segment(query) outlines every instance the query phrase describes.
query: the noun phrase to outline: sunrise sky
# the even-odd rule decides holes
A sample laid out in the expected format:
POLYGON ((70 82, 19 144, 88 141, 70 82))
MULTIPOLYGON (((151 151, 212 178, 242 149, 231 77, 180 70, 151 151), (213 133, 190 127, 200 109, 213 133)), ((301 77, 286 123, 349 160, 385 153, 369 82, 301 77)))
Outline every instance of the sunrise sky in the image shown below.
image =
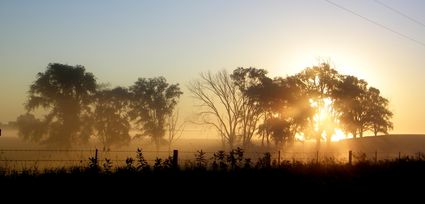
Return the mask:
POLYGON ((181 112, 190 115, 193 103, 185 86, 201 72, 225 69, 230 71, 240 66, 247 67, 251 66, 268 70, 271 77, 294 74, 306 67, 317 64, 319 58, 331 59, 339 73, 355 75, 368 81, 371 86, 379 88, 384 96, 390 100, 390 108, 394 113, 394 133, 425 133, 425 79, 425 0, 358 0, 354 1, 338 0, 331 1, 358 14, 353 14, 324 0, 262 1, 235 0, 211 1, 187 0, 171 1, 108 1, 104 0, 92 1, 43 1, 2 0, 0 4, 0 123, 15 120, 18 115, 24 113, 23 105, 30 85, 35 79, 36 73, 44 71, 48 63, 55 62, 73 65, 80 64, 95 75, 99 82, 108 82, 113 86, 127 86, 132 84, 140 77, 165 76, 170 83, 180 83, 185 93, 181 101, 181 112), (421 23, 416 23, 400 14, 404 14, 421 23), (396 9, 402 13, 395 12, 379 2, 396 9), (383 25, 378 26, 364 18, 383 25))

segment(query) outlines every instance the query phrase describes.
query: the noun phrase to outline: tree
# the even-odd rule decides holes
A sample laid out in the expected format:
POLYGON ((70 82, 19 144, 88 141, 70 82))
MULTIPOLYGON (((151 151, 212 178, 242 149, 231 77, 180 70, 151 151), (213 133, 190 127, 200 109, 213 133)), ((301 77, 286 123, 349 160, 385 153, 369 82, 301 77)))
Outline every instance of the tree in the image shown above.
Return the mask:
POLYGON ((325 132, 327 138, 326 139, 327 143, 329 144, 331 140, 331 136, 333 132, 334 128, 329 128, 329 122, 335 123, 336 119, 336 112, 334 109, 333 105, 335 101, 332 95, 337 85, 340 80, 341 76, 335 69, 331 68, 329 63, 321 63, 317 66, 313 66, 312 68, 306 68, 295 76, 299 78, 304 85, 308 94, 310 98, 311 103, 314 104, 316 115, 320 115, 322 111, 327 113, 325 114, 332 119, 325 121, 321 121, 320 118, 314 120, 310 120, 310 130, 315 130, 309 132, 315 132, 315 136, 317 144, 319 145, 322 137, 322 133, 325 132), (312 127, 316 125, 318 127, 312 127))
POLYGON ((45 123, 38 119, 32 114, 28 113, 19 116, 16 121, 17 126, 18 130, 18 136, 24 140, 26 141, 35 142, 39 142, 42 138, 42 137, 45 132, 45 123))
POLYGON ((200 73, 200 79, 191 83, 188 87, 194 98, 200 102, 201 111, 199 114, 200 123, 213 126, 218 132, 222 139, 228 143, 232 150, 237 141, 238 133, 238 126, 240 122, 242 114, 242 101, 239 93, 237 87, 233 84, 232 80, 227 72, 224 70, 215 74, 207 73, 200 73))
POLYGON ((129 103, 129 94, 127 89, 121 87, 117 87, 113 89, 108 89, 102 90, 97 93, 95 98, 94 125, 95 131, 97 136, 103 145, 104 149, 108 149, 113 145, 119 146, 128 144, 131 138, 129 132, 131 127, 128 116, 127 111, 129 103))
POLYGON ((370 87, 368 90, 367 107, 368 105, 368 119, 370 129, 371 129, 376 137, 379 132, 386 134, 388 134, 389 130, 393 129, 393 124, 391 121, 393 114, 390 110, 388 110, 389 101, 385 98, 381 96, 380 95, 380 90, 373 87, 370 87))
POLYGON ((29 112, 40 107, 45 109, 49 112, 42 121, 34 122, 36 121, 28 118, 31 117, 27 115, 28 120, 36 123, 40 122, 44 124, 44 128, 41 134, 33 134, 34 131, 21 132, 21 134, 28 134, 25 138, 32 140, 41 142, 50 145, 56 145, 64 147, 69 147, 75 143, 87 143, 92 129, 86 126, 90 124, 90 105, 96 90, 96 81, 94 75, 85 71, 84 67, 79 65, 73 66, 63 64, 53 63, 48 65, 46 71, 38 73, 36 81, 30 86, 29 98, 26 104, 26 108, 29 112))
POLYGON ((367 130, 368 125, 369 121, 368 114, 370 107, 368 107, 367 88, 367 82, 356 77, 352 76, 344 76, 341 82, 339 83, 334 91, 334 96, 336 100, 335 107, 339 113, 339 118, 342 123, 342 126, 345 131, 351 133, 355 139, 358 133, 361 138, 363 136, 363 132, 367 130))
POLYGON ((240 101, 241 99, 240 108, 241 113, 239 129, 242 139, 242 144, 245 149, 251 144, 251 140, 258 128, 258 123, 262 116, 264 112, 260 101, 252 94, 257 93, 256 90, 260 86, 267 83, 270 79, 266 75, 267 71, 263 69, 252 68, 254 67, 247 68, 239 67, 233 71, 233 72, 230 76, 232 80, 234 85, 239 89, 240 101))
MULTIPOLYGON (((258 120, 257 133, 261 138, 261 143, 263 147, 265 139, 268 147, 270 144, 270 140, 272 139, 272 135, 270 123, 265 122, 272 118, 275 110, 278 105, 278 96, 280 92, 279 87, 273 80, 266 76, 264 76, 268 73, 264 70, 253 70, 250 68, 248 73, 245 84, 249 84, 241 87, 246 87, 242 91, 243 97, 248 98, 243 100, 248 102, 246 107, 248 111, 253 110, 252 114, 256 115, 258 120)), ((249 114, 244 114, 248 116, 246 121, 250 121, 249 114)))
MULTIPOLYGON (((260 127, 262 132, 269 132, 274 140, 276 145, 284 144, 292 144, 295 140, 296 133, 300 132, 307 126, 309 117, 310 119, 314 113, 314 112, 309 102, 309 96, 306 91, 305 87, 301 80, 296 76, 289 76, 285 78, 276 78, 273 80, 274 88, 272 89, 275 93, 270 96, 272 97, 260 97, 271 101, 263 101, 262 104, 267 104, 271 107, 268 108, 271 113, 268 117, 265 118, 263 123, 260 127)), ((263 92, 267 95, 269 93, 263 92)))
POLYGON ((179 112, 174 110, 172 114, 168 115, 167 120, 167 124, 168 142, 168 150, 170 153, 172 143, 179 139, 182 135, 184 128, 185 124, 184 122, 180 124, 179 123, 179 112))
POLYGON ((167 117, 171 115, 178 101, 178 99, 183 92, 181 92, 178 84, 167 84, 165 77, 159 77, 155 78, 140 78, 129 88, 132 95, 130 105, 130 109, 129 114, 130 116, 140 128, 142 132, 142 136, 150 136, 155 144, 157 149, 158 150, 161 143, 163 142, 165 133, 166 121, 167 117))

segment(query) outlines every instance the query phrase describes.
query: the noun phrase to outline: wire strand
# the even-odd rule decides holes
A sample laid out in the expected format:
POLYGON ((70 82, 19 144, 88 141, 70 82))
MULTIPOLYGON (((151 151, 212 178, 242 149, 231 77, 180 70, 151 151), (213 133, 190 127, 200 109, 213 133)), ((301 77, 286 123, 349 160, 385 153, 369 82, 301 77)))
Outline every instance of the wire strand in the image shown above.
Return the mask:
POLYGON ((384 29, 398 35, 399 36, 409 40, 422 46, 425 47, 425 43, 421 41, 415 39, 409 36, 397 31, 382 24, 378 22, 359 14, 352 10, 342 6, 332 1, 328 0, 323 0, 330 4, 338 8, 350 13, 363 19, 384 29))
POLYGON ((396 13, 404 17, 417 24, 418 25, 419 25, 425 28, 425 24, 419 21, 412 17, 411 17, 404 13, 399 10, 396 9, 378 0, 375 0, 375 2, 388 9, 391 10, 396 13))

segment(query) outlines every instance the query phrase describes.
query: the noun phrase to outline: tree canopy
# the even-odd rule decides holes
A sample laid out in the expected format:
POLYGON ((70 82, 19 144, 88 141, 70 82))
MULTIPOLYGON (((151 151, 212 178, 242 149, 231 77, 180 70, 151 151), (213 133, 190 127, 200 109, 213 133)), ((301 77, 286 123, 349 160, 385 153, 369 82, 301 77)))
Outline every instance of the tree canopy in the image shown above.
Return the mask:
POLYGON ((26 106, 27 111, 30 112, 40 107, 49 111, 42 121, 35 120, 29 115, 23 116, 20 121, 24 121, 32 123, 39 122, 45 126, 41 131, 37 131, 38 134, 30 134, 32 131, 23 131, 20 133, 24 138, 35 141, 39 141, 50 145, 54 145, 66 147, 70 147, 74 143, 87 143, 91 133, 91 129, 84 126, 91 123, 88 122, 91 110, 89 106, 92 102, 92 98, 96 91, 96 81, 93 74, 85 71, 84 67, 79 65, 73 66, 62 64, 54 63, 48 65, 46 71, 38 73, 36 81, 30 86, 29 97, 26 106))
MULTIPOLYGON (((372 132, 375 136, 381 133, 387 134, 393 127, 391 120, 393 114, 389 109, 389 101, 382 96, 379 89, 369 86, 367 82, 354 76, 340 74, 327 63, 321 63, 290 76, 270 78, 266 70, 252 67, 247 68, 239 67, 229 74, 225 71, 201 73, 200 79, 193 81, 188 87, 201 108, 198 119, 200 123, 213 126, 225 142, 232 148, 240 144, 245 148, 251 146, 253 136, 260 136, 263 146, 265 140, 268 146, 272 140, 277 147, 291 144, 297 140, 297 135, 303 135, 304 139, 316 139, 318 145, 323 140, 329 143, 337 128, 354 137, 363 137, 365 132, 372 132)), ((165 141, 164 136, 168 131, 168 139, 171 143, 181 129, 177 127, 177 114, 174 110, 182 93, 178 84, 169 84, 164 77, 148 78, 140 78, 130 87, 105 88, 97 84, 95 76, 80 65, 73 66, 51 62, 44 71, 37 74, 36 79, 30 87, 28 99, 26 105, 27 113, 18 117, 16 124, 19 130, 19 136, 24 140, 62 147, 70 147, 75 144, 86 144, 91 137, 96 137, 105 148, 128 144, 131 139, 130 130, 135 126, 141 134, 136 134, 135 137, 144 136, 150 137, 158 149, 165 141), (47 113, 42 119, 36 118, 34 111, 42 107, 47 113)))
POLYGON ((339 73, 326 62, 319 65, 307 68, 295 75, 284 77, 268 78, 266 70, 254 68, 236 68, 231 75, 224 71, 218 72, 217 74, 203 73, 198 81, 193 82, 189 87, 192 94, 200 103, 200 123, 214 126, 221 136, 233 147, 237 141, 242 141, 243 147, 251 141, 252 135, 256 134, 260 136, 263 142, 273 140, 276 145, 284 145, 294 143, 297 134, 302 134, 306 139, 315 138, 319 145, 322 139, 329 143, 337 128, 342 130, 354 137, 358 136, 362 137, 365 131, 371 131, 376 135, 381 132, 387 134, 393 126, 390 120, 393 114, 388 108, 389 101, 381 96, 379 90, 368 86, 367 82, 354 76, 344 75, 339 73))
POLYGON ((172 115, 174 109, 182 92, 180 91, 179 84, 167 84, 165 77, 158 77, 156 78, 140 78, 130 87, 131 97, 130 108, 129 115, 139 127, 143 136, 150 136, 158 149, 160 144, 164 141, 165 129, 168 116, 172 115))
POLYGON ((130 95, 127 89, 122 87, 117 87, 113 89, 106 89, 98 91, 95 97, 95 101, 94 122, 94 128, 97 135, 99 139, 105 148, 108 149, 113 145, 119 146, 128 144, 131 139, 129 132, 131 128, 131 126, 128 115, 127 113, 130 99, 130 95))

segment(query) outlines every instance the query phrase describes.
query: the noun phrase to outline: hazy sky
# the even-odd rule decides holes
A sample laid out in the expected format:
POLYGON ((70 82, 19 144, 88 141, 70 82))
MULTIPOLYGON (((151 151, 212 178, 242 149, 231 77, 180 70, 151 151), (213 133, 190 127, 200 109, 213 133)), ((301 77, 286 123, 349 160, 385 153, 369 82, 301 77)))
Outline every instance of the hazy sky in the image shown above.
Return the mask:
MULTIPOLYGON (((0 122, 15 120, 18 115, 24 112, 23 106, 29 86, 35 79, 36 73, 44 71, 48 63, 54 62, 84 65, 88 71, 94 73, 99 82, 110 82, 112 86, 120 85, 127 86, 135 82, 140 77, 165 76, 171 83, 181 83, 185 95, 182 99, 182 111, 190 110, 192 102, 185 87, 189 81, 195 79, 200 72, 226 69, 230 71, 239 66, 253 66, 269 70, 272 77, 293 74, 316 63, 318 58, 330 58, 340 73, 354 75, 364 79, 377 88, 390 100, 395 126, 393 133, 425 133, 425 79, 425 26, 415 23, 372 0, 334 0, 332 1, 422 43, 413 42, 337 7, 323 0, 253 1, 214 0, 208 1, 193 0, 165 1, 107 1, 103 0, 61 1, 37 1, 1 0, 0 5, 0 122)), ((425 23, 425 0, 380 0, 383 2, 420 22, 425 23)))

